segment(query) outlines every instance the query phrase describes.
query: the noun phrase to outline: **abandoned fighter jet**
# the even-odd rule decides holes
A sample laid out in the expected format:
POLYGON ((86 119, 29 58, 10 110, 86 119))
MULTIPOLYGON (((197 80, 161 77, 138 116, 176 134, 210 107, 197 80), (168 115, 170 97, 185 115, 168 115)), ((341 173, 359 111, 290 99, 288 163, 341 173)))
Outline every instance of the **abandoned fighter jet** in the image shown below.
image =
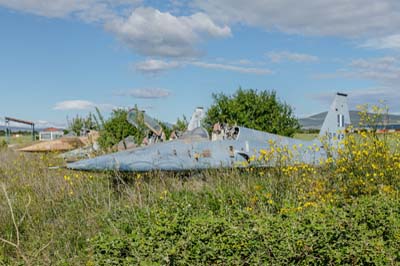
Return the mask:
MULTIPOLYGON (((261 150, 267 150, 271 147, 271 143, 291 149, 296 149, 296 161, 311 164, 317 163, 328 156, 320 140, 306 141, 276 135, 247 128, 234 126, 234 127, 220 129, 216 132, 217 136, 213 137, 214 141, 210 140, 208 132, 201 127, 188 132, 181 139, 163 143, 157 143, 151 146, 116 153, 68 164, 67 168, 79 170, 101 171, 106 170, 141 172, 154 170, 169 171, 179 171, 216 168, 227 168, 252 164, 250 158, 259 156, 261 150)), ((337 93, 324 122, 320 132, 320 136, 327 136, 332 145, 344 137, 344 131, 350 123, 350 117, 347 102, 347 94, 337 93)), ((272 160, 261 166, 271 166, 276 162, 272 160)))

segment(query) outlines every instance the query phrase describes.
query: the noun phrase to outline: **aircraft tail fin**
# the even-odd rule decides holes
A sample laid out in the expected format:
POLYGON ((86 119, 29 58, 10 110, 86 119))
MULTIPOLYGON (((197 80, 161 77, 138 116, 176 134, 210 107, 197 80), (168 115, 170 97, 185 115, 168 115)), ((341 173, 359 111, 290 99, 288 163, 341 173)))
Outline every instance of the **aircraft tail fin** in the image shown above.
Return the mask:
POLYGON ((336 140, 340 140, 344 138, 345 131, 347 127, 351 124, 350 117, 349 109, 347 101, 347 94, 341 93, 337 93, 333 102, 328 112, 319 134, 321 138, 327 136, 330 142, 336 140))
POLYGON ((197 107, 195 111, 192 116, 188 126, 188 131, 191 131, 199 127, 201 127, 201 123, 205 116, 205 112, 203 107, 197 107))

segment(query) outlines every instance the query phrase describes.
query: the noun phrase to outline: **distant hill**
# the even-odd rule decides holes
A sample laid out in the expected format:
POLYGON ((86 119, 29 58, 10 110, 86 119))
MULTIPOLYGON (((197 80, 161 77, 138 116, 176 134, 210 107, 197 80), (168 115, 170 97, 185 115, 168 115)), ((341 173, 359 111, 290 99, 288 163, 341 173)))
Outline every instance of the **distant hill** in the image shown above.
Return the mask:
MULTIPOLYGON (((17 127, 11 126, 10 128, 12 132, 31 132, 31 127, 17 127)), ((35 131, 39 132, 44 130, 46 128, 41 127, 37 128, 35 126, 35 131)), ((0 125, 0 131, 4 131, 6 130, 6 126, 0 125)))
MULTIPOLYGON (((29 130, 29 132, 33 129, 26 127, 10 127, 11 131, 14 132, 26 132, 24 131, 28 132, 29 130)), ((6 130, 6 126, 4 126, 0 125, 0 131, 4 131, 6 130)), ((36 128, 35 130, 37 130, 36 128)))
MULTIPOLYGON (((323 112, 306 118, 300 118, 299 121, 300 124, 303 129, 319 129, 321 128, 327 114, 327 112, 323 112)), ((350 111, 350 117, 352 125, 356 126, 359 125, 360 120, 359 111, 350 111)), ((400 123, 400 115, 397 115, 389 114, 388 125, 396 124, 399 125, 400 123)))

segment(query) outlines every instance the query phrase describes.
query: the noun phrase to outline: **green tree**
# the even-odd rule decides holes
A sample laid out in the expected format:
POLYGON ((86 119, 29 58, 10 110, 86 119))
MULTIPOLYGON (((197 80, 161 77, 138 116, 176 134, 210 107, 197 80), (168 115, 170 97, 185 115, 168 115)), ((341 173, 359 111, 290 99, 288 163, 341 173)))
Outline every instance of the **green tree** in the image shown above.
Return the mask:
MULTIPOLYGON (((88 130, 99 130, 100 126, 96 117, 96 116, 91 113, 90 113, 85 117, 81 117, 77 115, 77 116, 70 121, 68 127, 68 131, 71 131, 75 133, 79 136, 81 132, 83 129, 88 130)), ((100 114, 97 108, 96 107, 96 111, 97 109, 99 116, 100 114)))
POLYGON ((172 129, 170 127, 169 128, 167 124, 161 121, 157 120, 158 123, 162 128, 165 135, 166 140, 168 140, 170 138, 172 131, 172 129))
POLYGON ((72 119, 68 126, 69 131, 71 131, 75 133, 75 134, 79 136, 82 129, 83 129, 84 125, 84 118, 81 117, 77 115, 76 117, 72 119))
POLYGON ((98 140, 100 146, 104 149, 108 149, 117 144, 122 140, 129 136, 134 136, 137 143, 141 143, 144 137, 144 133, 138 130, 127 121, 127 115, 128 111, 121 109, 115 109, 112 113, 110 118, 106 121, 104 121, 103 127, 100 132, 100 136, 98 140))
POLYGON ((292 107, 278 99, 275 91, 266 91, 268 90, 259 91, 251 89, 245 90, 239 88, 232 96, 228 96, 222 93, 212 95, 214 102, 207 112, 204 123, 207 128, 211 129, 213 125, 218 122, 223 123, 233 124, 276 134, 287 136, 293 136, 296 131, 300 128, 298 120, 294 116, 292 107))
POLYGON ((183 115, 182 119, 178 118, 177 119, 176 123, 173 126, 172 130, 183 132, 185 132, 186 131, 188 127, 188 123, 187 119, 185 115, 183 115))
POLYGON ((84 129, 89 130, 97 130, 98 128, 94 118, 94 115, 91 113, 89 113, 87 117, 83 120, 83 125, 84 129))

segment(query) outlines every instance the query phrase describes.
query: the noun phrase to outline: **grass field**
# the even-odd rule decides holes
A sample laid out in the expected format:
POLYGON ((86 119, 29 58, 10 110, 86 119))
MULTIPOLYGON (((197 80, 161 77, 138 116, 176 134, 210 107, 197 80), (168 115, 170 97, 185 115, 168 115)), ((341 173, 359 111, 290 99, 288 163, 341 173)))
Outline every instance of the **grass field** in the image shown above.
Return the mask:
POLYGON ((317 138, 318 138, 318 134, 311 134, 301 133, 297 133, 299 134, 295 134, 294 138, 303 140, 307 140, 308 141, 313 140, 317 138))
MULTIPOLYGON (((9 144, 12 145, 27 145, 33 142, 32 140, 32 136, 30 135, 21 135, 17 138, 18 137, 10 137, 9 140, 9 144)), ((4 141, 7 141, 7 138, 4 136, 0 136, 0 143, 4 141)))
POLYGON ((167 173, 130 174, 77 172, 61 168, 52 170, 48 168, 64 164, 50 154, 22 154, 7 149, 0 151, 0 265, 284 265, 351 265, 400 265, 400 167, 399 136, 391 136, 390 149, 384 139, 364 136, 346 140, 346 145, 337 159, 330 159, 317 166, 291 164, 287 161, 282 161, 279 167, 264 169, 225 169, 195 173, 189 177, 167 173))

